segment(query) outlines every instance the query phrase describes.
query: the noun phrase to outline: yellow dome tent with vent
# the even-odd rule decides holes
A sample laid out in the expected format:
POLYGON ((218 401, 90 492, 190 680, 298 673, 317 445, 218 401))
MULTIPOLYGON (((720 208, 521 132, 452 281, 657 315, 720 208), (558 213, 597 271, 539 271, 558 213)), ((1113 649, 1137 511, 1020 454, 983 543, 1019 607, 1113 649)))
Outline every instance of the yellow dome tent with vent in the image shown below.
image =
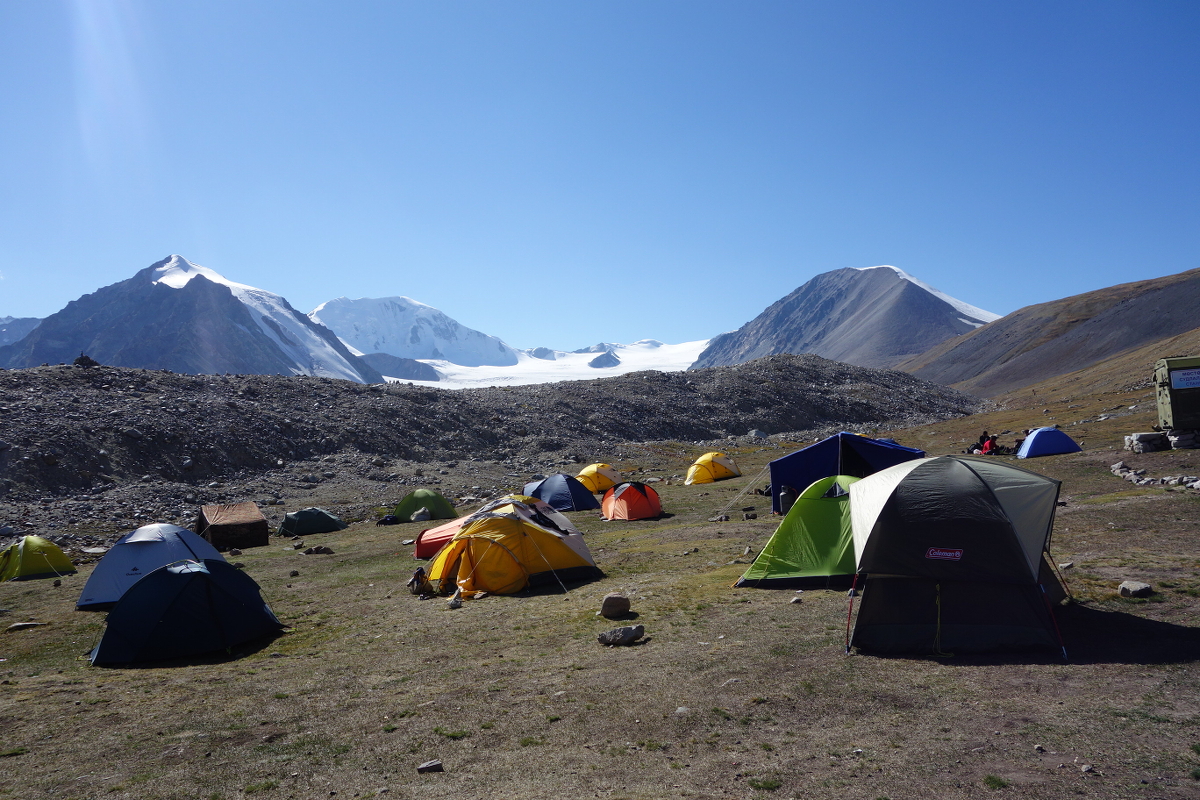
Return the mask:
POLYGON ((711 483, 718 480, 740 476, 741 472, 731 458, 721 452, 709 452, 699 457, 689 469, 684 485, 711 483))
POLYGON ((622 482, 621 476, 612 466, 602 463, 596 463, 583 468, 575 478, 594 494, 602 493, 622 482))
POLYGON ((581 535, 548 530, 518 515, 489 513, 465 525, 440 551, 429 566, 427 578, 435 591, 446 595, 460 589, 462 598, 469 598, 481 593, 513 594, 527 587, 602 577, 581 535))

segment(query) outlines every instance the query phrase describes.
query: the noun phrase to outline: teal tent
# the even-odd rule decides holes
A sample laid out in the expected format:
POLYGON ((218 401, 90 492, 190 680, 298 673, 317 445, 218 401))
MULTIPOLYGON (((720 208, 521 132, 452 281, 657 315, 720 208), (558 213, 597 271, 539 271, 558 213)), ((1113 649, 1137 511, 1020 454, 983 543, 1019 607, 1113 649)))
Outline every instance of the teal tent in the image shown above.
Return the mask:
POLYGON ((806 488, 799 496, 759 555, 735 586, 763 588, 844 588, 851 585, 856 568, 849 501, 849 486, 861 479, 852 476, 838 475, 819 479, 806 488))
POLYGON ((324 509, 310 507, 294 512, 287 513, 278 531, 278 535, 286 535, 293 536, 338 531, 349 527, 337 517, 324 509))

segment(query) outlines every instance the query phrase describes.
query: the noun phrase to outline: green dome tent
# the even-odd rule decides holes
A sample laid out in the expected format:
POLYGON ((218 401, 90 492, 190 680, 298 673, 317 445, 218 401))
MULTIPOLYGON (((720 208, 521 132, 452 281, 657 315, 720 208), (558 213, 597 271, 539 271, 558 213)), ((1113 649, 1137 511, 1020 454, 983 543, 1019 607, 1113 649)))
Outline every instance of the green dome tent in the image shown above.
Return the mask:
POLYGON ((392 512, 403 522, 413 522, 413 514, 423 509, 427 509, 430 514, 430 519, 453 519, 458 516, 454 509, 454 505, 432 489, 416 489, 416 491, 406 494, 392 512))
POLYGON ((764 548, 735 586, 763 588, 845 588, 851 585, 856 567, 849 501, 849 486, 861 479, 838 474, 815 481, 801 493, 764 548))
POLYGON ((24 536, 0 553, 0 581, 55 577, 77 572, 75 566, 56 544, 39 536, 24 536))
POLYGON ((402 522, 410 522, 413 514, 423 507, 430 511, 430 519, 453 519, 458 516, 450 502, 442 495, 435 490, 425 489, 417 489, 406 496, 398 503, 392 513, 402 522))

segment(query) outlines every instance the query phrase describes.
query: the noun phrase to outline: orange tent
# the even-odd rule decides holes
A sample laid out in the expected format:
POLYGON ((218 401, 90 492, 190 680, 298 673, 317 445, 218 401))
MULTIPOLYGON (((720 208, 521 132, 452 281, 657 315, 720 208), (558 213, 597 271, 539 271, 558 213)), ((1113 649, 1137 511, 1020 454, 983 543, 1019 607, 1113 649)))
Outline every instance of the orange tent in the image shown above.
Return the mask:
POLYGON ((640 482, 626 482, 609 489, 604 496, 602 504, 602 512, 604 517, 609 520, 621 519, 626 520, 635 520, 655 518, 662 514, 661 502, 656 491, 650 487, 640 482))

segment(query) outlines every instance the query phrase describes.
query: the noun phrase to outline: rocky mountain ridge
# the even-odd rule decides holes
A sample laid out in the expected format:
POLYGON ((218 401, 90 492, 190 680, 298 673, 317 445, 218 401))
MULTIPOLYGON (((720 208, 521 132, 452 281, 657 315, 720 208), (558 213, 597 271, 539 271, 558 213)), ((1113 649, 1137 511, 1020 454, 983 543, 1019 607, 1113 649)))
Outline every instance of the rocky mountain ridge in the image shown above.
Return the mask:
POLYGON ((197 376, 110 367, 50 367, 0 371, 0 500, 76 493, 144 479, 196 486, 346 452, 414 461, 525 456, 552 460, 569 454, 594 459, 621 442, 713 440, 757 429, 770 433, 908 424, 972 413, 981 406, 976 398, 896 372, 858 368, 810 356, 775 356, 739 366, 681 373, 641 372, 597 380, 502 388, 450 391, 403 384, 370 385, 306 376, 197 376))
POLYGON ((926 351, 939 343, 968 332, 999 317, 948 296, 892 266, 861 269, 847 268, 820 274, 775 303, 737 330, 715 336, 692 367, 697 368, 735 364, 762 356, 781 353, 811 353, 839 361, 864 366, 887 368, 926 351))
POLYGON ((70 362, 83 352, 104 364, 199 374, 316 374, 363 382, 382 382, 382 375, 352 354, 331 331, 296 311, 279 295, 230 281, 175 254, 136 273, 133 277, 83 296, 43 320, 24 339, 0 348, 0 366, 15 368, 70 362))
POLYGON ((1174 340, 1200 328, 1200 268, 1168 276, 1124 284, 1022 308, 999 320, 957 338, 947 340, 928 351, 895 366, 917 376, 983 396, 994 396, 1074 372, 1085 370, 1136 351, 1147 350, 1137 380, 1149 374, 1155 358, 1193 354, 1188 349, 1180 352, 1174 340))

